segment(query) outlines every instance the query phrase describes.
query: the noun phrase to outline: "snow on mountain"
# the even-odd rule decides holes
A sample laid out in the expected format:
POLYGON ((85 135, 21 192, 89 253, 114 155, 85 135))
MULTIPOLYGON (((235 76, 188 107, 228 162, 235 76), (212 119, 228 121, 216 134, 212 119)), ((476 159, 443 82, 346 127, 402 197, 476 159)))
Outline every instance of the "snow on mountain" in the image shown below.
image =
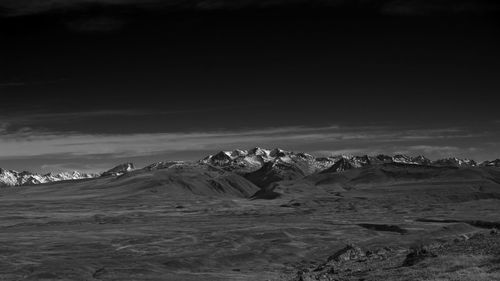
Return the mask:
POLYGON ((371 157, 370 160, 372 164, 377 164, 392 163, 394 162, 394 158, 392 156, 381 154, 379 154, 379 155, 371 157))
POLYGON ((425 157, 420 155, 420 156, 413 157, 412 160, 415 163, 419 165, 423 165, 428 166, 432 164, 432 161, 429 159, 425 157))
POLYGON ((257 171, 266 163, 288 163, 294 165, 306 175, 321 172, 341 172, 350 169, 362 168, 373 165, 389 164, 393 163, 398 164, 418 165, 425 166, 456 167, 472 167, 483 166, 500 167, 500 159, 482 162, 480 166, 473 160, 467 159, 453 158, 441 159, 433 161, 423 156, 411 156, 399 154, 392 156, 386 155, 366 156, 368 155, 361 156, 343 155, 317 158, 311 155, 304 153, 296 153, 276 148, 271 150, 259 148, 255 148, 245 152, 244 156, 237 156, 236 158, 234 153, 227 152, 233 157, 222 166, 210 161, 205 163, 213 164, 227 170, 245 173, 257 171), (258 161, 254 162, 250 166, 248 159, 254 159, 256 153, 263 156, 258 161))
POLYGON ((167 169, 173 166, 177 165, 181 165, 185 163, 187 163, 183 161, 164 161, 160 162, 157 162, 149 165, 143 168, 142 170, 150 171, 155 170, 167 169))
POLYGON ((347 158, 350 162, 353 167, 356 168, 360 168, 368 165, 372 162, 370 162, 370 157, 366 155, 364 156, 351 156, 347 158))
POLYGON ((259 147, 256 147, 248 151, 248 154, 259 156, 261 156, 265 158, 269 157, 271 151, 266 149, 263 149, 259 147))
POLYGON ((479 165, 473 160, 468 159, 450 158, 432 161, 423 156, 394 155, 358 156, 344 155, 325 157, 315 157, 306 153, 289 151, 277 148, 267 149, 256 147, 249 150, 236 149, 231 151, 221 151, 195 162, 173 161, 164 161, 151 164, 141 169, 136 169, 132 163, 124 163, 100 174, 86 174, 75 171, 56 174, 51 173, 43 175, 27 172, 20 172, 12 170, 0 169, 0 187, 11 186, 33 185, 60 181, 93 178, 101 176, 120 176, 130 172, 151 171, 165 169, 186 169, 193 168, 208 169, 222 173, 231 172, 241 175, 249 175, 256 183, 259 176, 266 177, 259 184, 268 184, 278 179, 289 179, 316 173, 336 173, 375 165, 400 164, 445 167, 500 167, 500 159, 484 162, 479 165))
POLYGON ((219 153, 205 157, 204 159, 200 160, 200 163, 208 164, 222 168, 229 171, 233 171, 240 174, 253 172, 258 170, 263 167, 265 163, 286 163, 295 165, 306 174, 313 173, 331 166, 335 161, 328 158, 315 158, 314 156, 304 153, 296 153, 277 148, 271 150, 255 147, 255 148, 248 150, 220 151, 219 153))
POLYGON ((369 156, 365 155, 361 156, 343 155, 317 158, 311 155, 304 153, 297 153, 277 148, 270 150, 257 147, 249 150, 222 151, 216 154, 208 156, 199 162, 219 167, 225 170, 243 174, 254 172, 260 169, 267 163, 286 163, 294 165, 306 175, 322 171, 339 172, 349 169, 360 168, 372 165, 387 164, 391 163, 415 165, 434 166, 471 167, 477 166, 476 162, 472 160, 466 159, 451 158, 432 161, 423 156, 416 156, 416 157, 400 154, 392 156, 385 155, 369 156))
POLYGON ((51 173, 43 175, 27 172, 26 171, 20 172, 13 170, 8 170, 0 168, 0 187, 14 186, 18 186, 33 185, 60 181, 93 178, 99 175, 91 174, 81 173, 77 171, 71 172, 65 172, 57 174, 53 174, 51 173))
MULTIPOLYGON (((392 156, 382 154, 374 156, 360 156, 344 155, 324 157, 315 157, 307 153, 287 151, 279 148, 269 149, 257 147, 248 150, 243 150, 237 149, 230 151, 221 151, 195 162, 169 161, 154 163, 140 170, 154 170, 197 165, 207 165, 225 171, 234 172, 241 175, 244 175, 261 170, 260 172, 255 174, 265 174, 267 178, 271 174, 281 176, 289 173, 293 170, 292 174, 296 175, 301 174, 308 175, 321 172, 341 172, 346 170, 393 163, 400 164, 431 166, 474 167, 478 166, 476 162, 468 159, 450 158, 433 161, 423 156, 411 156, 399 154, 392 156), (260 169, 267 167, 263 170, 260 169)), ((134 170, 133 164, 129 163, 117 166, 101 175, 113 175, 117 176, 134 170)), ((500 160, 482 162, 481 166, 500 166, 500 160)))
POLYGON ((315 158, 314 164, 315 166, 315 170, 320 171, 326 170, 327 169, 336 163, 341 157, 318 157, 320 158, 315 158))
POLYGON ((263 165, 265 163, 273 160, 274 158, 270 156, 271 151, 256 147, 250 150, 244 150, 222 151, 216 154, 208 156, 201 160, 200 159, 200 163, 213 165, 219 167, 229 171, 242 172, 242 173, 255 171, 261 168, 263 165))
POLYGON ((408 164, 417 164, 417 163, 413 161, 412 157, 410 157, 406 155, 396 155, 392 157, 393 162, 397 163, 408 164))
POLYGON ((425 157, 423 156, 419 156, 413 157, 405 155, 394 155, 396 156, 392 156, 392 162, 397 163, 404 164, 423 165, 430 165, 431 163, 431 161, 425 157))
POLYGON ((125 164, 121 164, 109 170, 104 172, 101 176, 119 176, 129 172, 135 170, 134 164, 132 163, 123 163, 125 164))
POLYGON ((336 162, 330 167, 322 171, 321 173, 335 173, 342 172, 347 170, 354 169, 355 167, 350 159, 346 158, 347 157, 343 157, 336 162))
POLYGON ((473 167, 477 166, 477 163, 473 160, 467 159, 451 158, 448 158, 444 159, 440 159, 433 162, 432 161, 432 165, 437 166, 442 166, 461 167, 473 167))
POLYGON ((500 159, 496 159, 491 161, 486 161, 482 162, 479 166, 486 167, 500 167, 500 159))

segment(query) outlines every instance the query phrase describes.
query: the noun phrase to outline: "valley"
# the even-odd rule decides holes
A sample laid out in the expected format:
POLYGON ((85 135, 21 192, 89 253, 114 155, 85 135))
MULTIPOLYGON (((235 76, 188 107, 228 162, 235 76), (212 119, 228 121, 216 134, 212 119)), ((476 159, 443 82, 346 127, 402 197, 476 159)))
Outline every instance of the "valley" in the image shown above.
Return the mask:
MULTIPOLYGON (((489 233, 499 225, 500 171, 495 167, 432 167, 379 164, 336 172, 317 172, 297 178, 289 177, 267 183, 265 187, 255 185, 250 178, 207 164, 178 163, 161 168, 132 170, 118 175, 21 187, 0 188, 0 280, 383 280, 417 280, 433 280, 431 275, 419 275, 423 265, 442 259, 460 247, 470 249, 486 249, 488 245, 497 245, 499 237, 489 233), (376 257, 325 263, 329 257, 351 244, 363 249, 363 253, 384 252, 383 258, 376 257), (437 254, 402 270, 402 265, 411 248, 417 245, 436 245, 443 245, 435 250, 437 254), (266 196, 270 191, 278 195, 272 199, 256 196, 259 192, 266 196)), ((494 280, 500 276, 496 246, 485 252, 471 252, 458 268, 449 263, 442 271, 445 277, 462 273, 481 272, 477 280, 494 280), (469 259, 473 268, 466 267, 469 259)))

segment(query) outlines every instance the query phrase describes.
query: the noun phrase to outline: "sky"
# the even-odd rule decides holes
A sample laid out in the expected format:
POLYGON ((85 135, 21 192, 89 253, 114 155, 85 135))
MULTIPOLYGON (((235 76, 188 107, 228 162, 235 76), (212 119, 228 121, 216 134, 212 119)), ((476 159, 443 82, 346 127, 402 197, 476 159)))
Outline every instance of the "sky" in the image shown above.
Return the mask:
POLYGON ((497 98, 500 91, 500 53, 499 5, 494 1, 329 0, 263 1, 242 0, 226 1, 53 0, 49 1, 21 0, 0 0, 0 168, 43 172, 77 170, 92 172, 102 171, 124 162, 133 162, 139 167, 162 160, 196 160, 220 150, 249 149, 256 146, 306 152, 319 156, 342 154, 395 154, 424 155, 432 159, 454 156, 483 160, 500 158, 500 117, 497 98))

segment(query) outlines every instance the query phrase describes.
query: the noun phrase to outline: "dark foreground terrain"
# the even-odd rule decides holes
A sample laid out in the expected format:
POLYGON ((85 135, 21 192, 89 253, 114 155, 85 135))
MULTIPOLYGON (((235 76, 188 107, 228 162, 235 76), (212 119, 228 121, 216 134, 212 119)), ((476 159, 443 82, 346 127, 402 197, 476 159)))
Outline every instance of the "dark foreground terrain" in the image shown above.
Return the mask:
POLYGON ((275 199, 248 199, 260 189, 242 177, 214 169, 194 170, 184 169, 167 169, 120 176, 24 187, 5 188, 0 190, 0 280, 307 280, 500 280, 500 235, 493 229, 500 228, 500 186, 498 168, 431 170, 392 169, 386 170, 361 169, 337 173, 319 173, 297 180, 274 183, 265 191, 279 194, 275 199))

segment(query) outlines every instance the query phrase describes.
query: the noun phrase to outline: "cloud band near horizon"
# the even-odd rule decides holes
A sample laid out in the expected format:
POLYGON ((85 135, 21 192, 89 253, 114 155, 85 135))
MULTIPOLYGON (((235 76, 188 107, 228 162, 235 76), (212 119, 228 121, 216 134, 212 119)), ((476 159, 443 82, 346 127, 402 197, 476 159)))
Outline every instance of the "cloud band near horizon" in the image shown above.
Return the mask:
POLYGON ((188 160, 221 150, 244 149, 258 146, 270 148, 279 147, 290 150, 307 152, 320 156, 339 154, 385 154, 402 153, 413 155, 422 154, 431 158, 436 158, 454 155, 482 160, 488 155, 484 150, 488 147, 477 147, 478 140, 488 140, 491 133, 485 132, 478 133, 456 128, 421 129, 407 128, 395 128, 380 126, 351 127, 334 125, 321 127, 292 126, 288 127, 239 130, 218 130, 203 132, 181 132, 130 134, 86 134, 75 132, 56 132, 38 131, 25 128, 12 133, 6 130, 7 125, 3 124, 0 128, 0 160, 3 166, 8 166, 9 160, 16 159, 45 158, 56 158, 73 163, 79 159, 94 159, 96 166, 104 159, 124 159, 141 157, 147 162, 148 157, 160 155, 175 155, 177 159, 169 160, 188 160))

